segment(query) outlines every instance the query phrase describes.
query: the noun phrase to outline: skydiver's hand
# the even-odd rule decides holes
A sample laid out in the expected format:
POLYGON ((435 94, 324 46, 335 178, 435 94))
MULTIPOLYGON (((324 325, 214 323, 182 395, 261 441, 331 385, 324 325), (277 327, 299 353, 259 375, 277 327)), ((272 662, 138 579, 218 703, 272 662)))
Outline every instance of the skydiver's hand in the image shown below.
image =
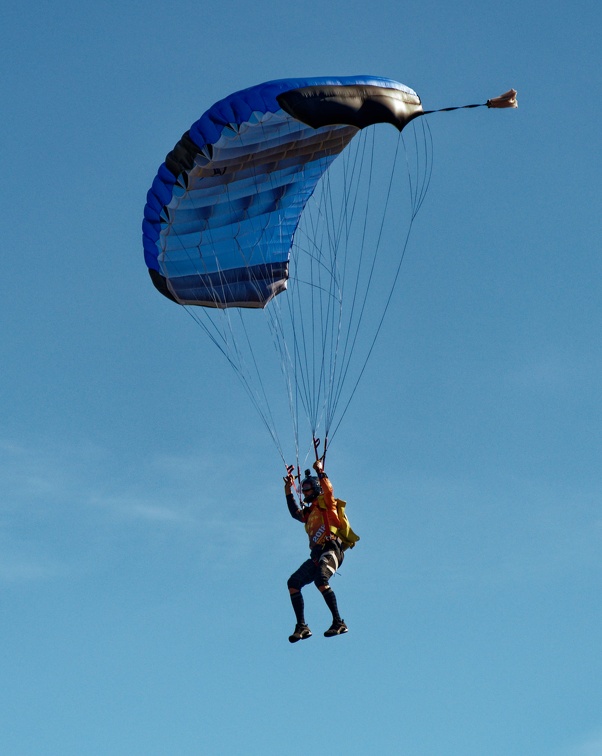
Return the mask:
POLYGON ((286 477, 283 478, 285 485, 284 484, 284 489, 286 494, 290 494, 292 492, 292 488, 294 484, 295 479, 293 474, 289 473, 286 477))
POLYGON ((324 472, 323 467, 322 460, 318 459, 313 464, 314 469, 318 474, 319 475, 324 472))

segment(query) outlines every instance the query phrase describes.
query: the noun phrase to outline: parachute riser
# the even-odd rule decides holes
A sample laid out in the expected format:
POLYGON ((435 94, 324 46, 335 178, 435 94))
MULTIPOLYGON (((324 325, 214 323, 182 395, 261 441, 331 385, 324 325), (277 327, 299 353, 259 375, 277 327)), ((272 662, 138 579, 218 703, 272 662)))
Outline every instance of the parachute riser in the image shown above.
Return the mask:
POLYGON ((314 449, 315 453, 316 461, 321 461, 324 465, 327 449, 328 439, 329 438, 325 437, 324 442, 323 452, 321 456, 319 454, 319 448, 321 444, 321 439, 314 437, 313 440, 314 449))

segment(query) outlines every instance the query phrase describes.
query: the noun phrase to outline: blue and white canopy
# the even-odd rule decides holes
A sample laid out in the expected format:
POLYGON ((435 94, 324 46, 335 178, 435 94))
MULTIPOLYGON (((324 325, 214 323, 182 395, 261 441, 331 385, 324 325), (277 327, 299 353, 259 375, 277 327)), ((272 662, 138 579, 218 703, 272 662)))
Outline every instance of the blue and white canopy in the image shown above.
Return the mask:
POLYGON ((416 92, 390 79, 362 76, 356 77, 295 79, 272 81, 234 93, 212 106, 183 136, 161 166, 146 199, 143 227, 145 260, 154 284, 163 294, 177 302, 208 307, 264 307, 270 299, 287 288, 289 253, 299 218, 320 177, 361 128, 379 122, 390 122, 400 130, 423 111, 416 92))

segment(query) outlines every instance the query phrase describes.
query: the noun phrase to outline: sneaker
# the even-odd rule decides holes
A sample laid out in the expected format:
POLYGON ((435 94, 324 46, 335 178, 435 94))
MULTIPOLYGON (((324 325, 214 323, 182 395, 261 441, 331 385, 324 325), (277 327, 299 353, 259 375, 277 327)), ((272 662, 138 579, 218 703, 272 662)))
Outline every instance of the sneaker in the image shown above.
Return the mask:
POLYGON ((311 630, 309 628, 306 624, 297 624, 294 631, 292 635, 289 636, 289 643, 295 643, 301 640, 306 639, 312 636, 311 630))
POLYGON ((330 637, 346 633, 348 632, 348 628, 343 620, 336 621, 336 619, 328 630, 324 632, 324 637, 330 637))

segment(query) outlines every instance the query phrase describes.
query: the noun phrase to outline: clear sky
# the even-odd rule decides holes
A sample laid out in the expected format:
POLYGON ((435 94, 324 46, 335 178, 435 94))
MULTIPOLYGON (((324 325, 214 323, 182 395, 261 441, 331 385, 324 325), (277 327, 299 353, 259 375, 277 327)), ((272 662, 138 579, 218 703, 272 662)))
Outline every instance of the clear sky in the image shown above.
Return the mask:
POLYGON ((592 756, 602 754, 601 546, 602 356, 600 177, 600 5, 592 0, 483 2, 314 0, 202 3, 121 0, 101 3, 24 1, 3 6, 1 29, 2 163, 0 451, 1 752, 13 756, 93 756, 372 754, 419 756, 592 756), (315 637, 292 647, 286 640, 294 625, 285 579, 306 556, 306 536, 285 510, 281 461, 230 369, 183 311, 153 290, 143 261, 140 229, 145 197, 157 168, 183 132, 216 100, 235 90, 274 78, 355 74, 390 76, 417 90, 426 109, 483 101, 515 86, 519 93, 518 111, 477 110, 431 116, 435 173, 415 227, 392 308, 362 385, 329 453, 328 471, 362 540, 333 582, 349 634, 324 640, 330 616, 313 586, 306 590, 307 617, 315 637))

